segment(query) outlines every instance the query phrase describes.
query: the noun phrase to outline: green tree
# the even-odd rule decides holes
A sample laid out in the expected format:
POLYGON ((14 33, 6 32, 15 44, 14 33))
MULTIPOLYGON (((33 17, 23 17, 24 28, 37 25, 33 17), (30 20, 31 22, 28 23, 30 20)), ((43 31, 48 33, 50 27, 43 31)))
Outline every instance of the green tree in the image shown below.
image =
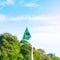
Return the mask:
POLYGON ((29 60, 30 58, 30 50, 28 42, 24 40, 23 39, 20 43, 22 44, 21 51, 22 55, 24 56, 24 60, 29 60))
POLYGON ((1 34, 0 37, 0 60, 20 60, 18 59, 23 60, 23 56, 20 51, 21 49, 21 45, 16 36, 14 36, 8 33, 3 33, 5 34, 1 34))
MULTIPOLYGON (((9 33, 3 33, 5 34, 0 34, 0 60, 30 60, 30 47, 27 41, 23 40, 19 42, 19 41, 16 36, 14 36, 9 33)), ((60 58, 51 53, 47 54, 45 52, 43 49, 35 49, 33 46, 33 54, 34 60, 60 60, 60 58)))

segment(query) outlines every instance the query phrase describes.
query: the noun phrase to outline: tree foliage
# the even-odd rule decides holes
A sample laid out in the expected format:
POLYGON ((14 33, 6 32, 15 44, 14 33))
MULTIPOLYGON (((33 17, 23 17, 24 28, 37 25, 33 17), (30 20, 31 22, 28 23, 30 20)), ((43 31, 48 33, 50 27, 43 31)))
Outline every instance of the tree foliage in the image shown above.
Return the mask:
MULTIPOLYGON (((9 33, 3 33, 5 34, 0 34, 0 60, 30 60, 30 48, 27 41, 23 40, 19 42, 19 41, 16 36, 14 36, 9 33)), ((45 51, 42 49, 37 49, 33 48, 33 54, 34 60, 60 60, 60 58, 55 56, 56 55, 50 54, 52 53, 46 54, 45 51)))

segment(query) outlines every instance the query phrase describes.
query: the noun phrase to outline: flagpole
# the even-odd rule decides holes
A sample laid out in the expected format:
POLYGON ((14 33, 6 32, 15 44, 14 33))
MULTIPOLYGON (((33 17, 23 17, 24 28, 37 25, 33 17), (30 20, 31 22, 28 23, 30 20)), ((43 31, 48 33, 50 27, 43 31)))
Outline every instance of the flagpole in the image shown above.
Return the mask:
MULTIPOLYGON (((31 36, 27 27, 26 29, 23 36, 23 40, 30 41, 28 40, 32 37, 31 36)), ((30 60, 33 60, 33 49, 32 45, 28 42, 30 49, 30 60)))
POLYGON ((30 60, 33 60, 33 48, 31 44, 29 42, 30 52, 30 60))

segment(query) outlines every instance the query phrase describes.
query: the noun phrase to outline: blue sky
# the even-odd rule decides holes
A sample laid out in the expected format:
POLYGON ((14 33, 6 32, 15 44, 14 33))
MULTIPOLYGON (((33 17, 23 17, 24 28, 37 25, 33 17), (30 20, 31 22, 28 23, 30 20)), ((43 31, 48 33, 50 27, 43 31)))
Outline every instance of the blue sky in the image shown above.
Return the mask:
POLYGON ((38 49, 39 48, 41 48, 45 50, 47 54, 48 53, 54 53, 58 56, 60 56, 59 51, 60 53, 60 47, 59 49, 60 43, 60 0, 0 0, 0 34, 6 32, 8 32, 12 34, 17 36, 19 40, 21 40, 25 29, 27 26, 32 36, 30 40, 30 42, 34 47, 38 49))

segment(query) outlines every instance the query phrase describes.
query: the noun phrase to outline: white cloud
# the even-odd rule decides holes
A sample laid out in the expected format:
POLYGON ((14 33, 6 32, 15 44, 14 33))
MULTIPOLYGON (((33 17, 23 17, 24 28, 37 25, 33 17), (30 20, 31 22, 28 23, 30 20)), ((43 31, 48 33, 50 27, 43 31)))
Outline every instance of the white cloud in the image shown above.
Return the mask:
POLYGON ((13 5, 14 1, 12 0, 6 0, 4 1, 0 1, 0 6, 5 7, 3 6, 9 5, 13 5))
POLYGON ((13 5, 14 1, 13 3, 13 0, 6 0, 6 4, 11 5, 13 5))
POLYGON ((12 20, 17 20, 15 21, 20 20, 25 20, 38 21, 44 21, 55 22, 53 21, 58 22, 56 21, 60 22, 60 14, 56 14, 58 15, 39 15, 35 16, 25 15, 20 16, 12 17, 12 20))
POLYGON ((17 16, 13 16, 11 17, 10 15, 10 17, 6 15, 0 14, 0 21, 7 21, 5 20, 15 21, 28 20, 33 21, 44 22, 48 24, 49 25, 60 25, 60 15, 49 15, 51 16, 47 15, 43 15, 33 16, 27 15, 17 16))
POLYGON ((36 3, 27 3, 23 5, 26 7, 39 7, 40 5, 36 3))
POLYGON ((31 31, 30 29, 31 34, 32 38, 31 36, 30 42, 33 46, 37 48, 37 49, 40 48, 44 49, 47 53, 53 53, 51 52, 56 53, 57 57, 59 54, 59 52, 56 52, 60 50, 59 45, 60 47, 60 26, 59 25, 57 26, 43 26, 39 27, 41 26, 37 27, 31 27, 31 31))
POLYGON ((0 14, 0 21, 5 21, 7 19, 5 15, 0 14))

